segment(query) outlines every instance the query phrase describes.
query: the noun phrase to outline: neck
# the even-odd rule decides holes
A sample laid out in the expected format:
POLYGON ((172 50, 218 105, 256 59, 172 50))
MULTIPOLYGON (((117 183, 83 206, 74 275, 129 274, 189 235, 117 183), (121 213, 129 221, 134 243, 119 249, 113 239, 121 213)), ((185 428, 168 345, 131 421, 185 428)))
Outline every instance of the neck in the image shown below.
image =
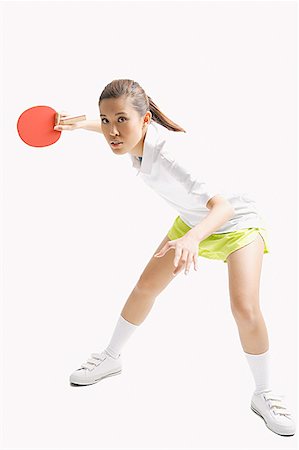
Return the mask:
POLYGON ((134 147, 130 153, 134 156, 141 157, 143 156, 144 140, 145 142, 146 132, 148 130, 146 130, 143 136, 136 146, 134 147))

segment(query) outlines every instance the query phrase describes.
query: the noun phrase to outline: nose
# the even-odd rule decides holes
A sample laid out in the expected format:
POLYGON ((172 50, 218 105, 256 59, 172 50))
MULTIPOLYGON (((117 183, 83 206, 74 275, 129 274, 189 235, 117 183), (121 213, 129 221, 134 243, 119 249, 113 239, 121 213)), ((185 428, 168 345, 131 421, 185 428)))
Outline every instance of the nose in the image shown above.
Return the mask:
POLYGON ((119 134, 118 131, 116 131, 113 127, 111 131, 110 130, 110 135, 113 137, 119 134))

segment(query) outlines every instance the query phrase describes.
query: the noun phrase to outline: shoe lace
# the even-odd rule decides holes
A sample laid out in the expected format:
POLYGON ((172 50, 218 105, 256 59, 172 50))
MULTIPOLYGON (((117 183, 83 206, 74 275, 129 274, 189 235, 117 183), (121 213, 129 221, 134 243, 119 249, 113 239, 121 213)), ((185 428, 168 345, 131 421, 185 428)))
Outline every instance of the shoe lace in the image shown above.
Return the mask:
POLYGON ((291 414, 286 407, 282 400, 283 398, 284 400, 285 396, 272 392, 264 392, 263 395, 273 413, 277 415, 290 416, 291 416, 291 414))
POLYGON ((107 358, 107 354, 104 352, 100 352, 102 353, 92 353, 90 357, 86 362, 81 365, 81 368, 85 369, 92 370, 97 366, 103 361, 107 358))

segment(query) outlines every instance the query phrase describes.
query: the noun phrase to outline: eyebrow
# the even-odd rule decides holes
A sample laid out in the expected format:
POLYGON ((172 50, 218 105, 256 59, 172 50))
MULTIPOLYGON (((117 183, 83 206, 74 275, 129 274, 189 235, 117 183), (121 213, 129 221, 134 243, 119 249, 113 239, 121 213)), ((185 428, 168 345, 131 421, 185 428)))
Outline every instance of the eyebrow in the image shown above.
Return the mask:
MULTIPOLYGON (((125 112, 118 112, 120 113, 116 113, 115 115, 124 114, 128 114, 125 112)), ((100 116, 107 116, 104 114, 100 114, 100 116)))

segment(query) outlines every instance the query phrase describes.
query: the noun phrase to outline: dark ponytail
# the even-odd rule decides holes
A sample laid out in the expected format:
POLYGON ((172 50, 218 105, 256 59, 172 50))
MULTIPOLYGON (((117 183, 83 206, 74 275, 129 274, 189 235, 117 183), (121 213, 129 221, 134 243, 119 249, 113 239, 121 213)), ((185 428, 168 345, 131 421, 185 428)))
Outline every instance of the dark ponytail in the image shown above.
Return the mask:
POLYGON ((147 96, 145 92, 138 82, 127 79, 117 79, 106 85, 100 96, 98 106, 103 99, 118 98, 124 95, 125 96, 131 99, 132 106, 141 116, 145 115, 147 111, 150 111, 152 115, 152 121, 156 122, 163 126, 169 130, 179 132, 186 132, 185 130, 170 119, 161 111, 149 96, 147 96))

